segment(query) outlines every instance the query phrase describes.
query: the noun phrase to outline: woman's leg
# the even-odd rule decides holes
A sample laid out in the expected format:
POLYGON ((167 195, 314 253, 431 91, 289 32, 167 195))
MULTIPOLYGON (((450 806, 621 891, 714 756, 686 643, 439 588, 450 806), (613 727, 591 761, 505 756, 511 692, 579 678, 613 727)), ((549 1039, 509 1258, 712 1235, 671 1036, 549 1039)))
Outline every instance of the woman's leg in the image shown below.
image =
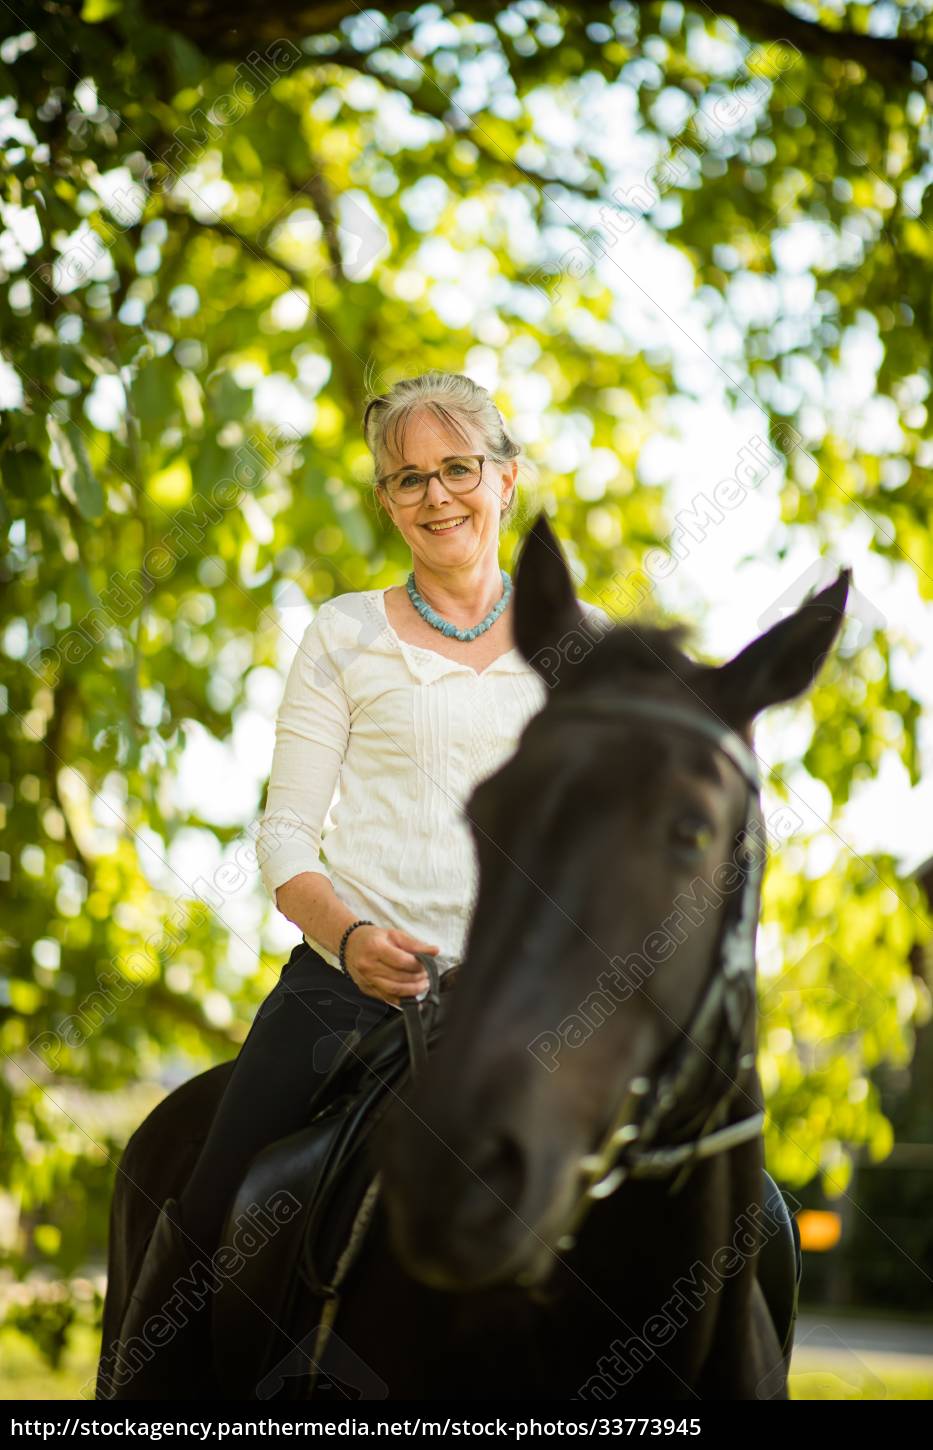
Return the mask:
POLYGON ((119 1335, 100 1370, 101 1397, 122 1400, 212 1397, 219 1384, 211 1364, 210 1305, 216 1278, 211 1266, 230 1203, 252 1158, 269 1143, 300 1128, 307 1121, 309 1101, 328 1071, 337 1048, 350 1031, 367 1032, 394 1009, 360 992, 353 982, 304 944, 294 950, 279 982, 262 1005, 237 1058, 198 1159, 182 1194, 163 1203, 121 1318, 119 1335))
POLYGON ((294 951, 277 985, 262 1004, 241 1049, 204 1145, 178 1204, 185 1231, 207 1256, 215 1252, 231 1201, 252 1159, 267 1145, 301 1128, 307 1121, 307 1108, 313 1093, 325 1077, 343 1040, 353 1031, 368 1032, 394 1010, 386 1004, 361 992, 351 980, 304 944, 294 951))

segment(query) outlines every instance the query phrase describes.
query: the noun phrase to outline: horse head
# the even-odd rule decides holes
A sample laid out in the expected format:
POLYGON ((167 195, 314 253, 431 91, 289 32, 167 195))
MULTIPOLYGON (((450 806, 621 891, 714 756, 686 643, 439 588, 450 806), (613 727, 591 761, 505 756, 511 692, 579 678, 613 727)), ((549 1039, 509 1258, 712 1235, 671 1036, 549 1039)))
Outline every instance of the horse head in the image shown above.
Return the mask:
POLYGON ((545 1278, 591 1203, 636 1173, 688 1161, 694 1146, 714 1132, 760 1132, 760 1121, 736 1095, 736 1084, 754 1082, 754 937, 765 832, 760 816, 752 726, 759 713, 808 689, 841 628, 849 571, 718 668, 695 661, 683 651, 684 630, 632 625, 599 626, 583 615, 556 538, 542 514, 525 541, 516 573, 513 628, 519 650, 550 688, 543 708, 527 726, 515 755, 475 790, 466 808, 478 855, 479 892, 444 1036, 417 1088, 387 1116, 378 1146, 389 1224, 396 1255, 411 1276, 434 1287, 459 1290, 545 1278))

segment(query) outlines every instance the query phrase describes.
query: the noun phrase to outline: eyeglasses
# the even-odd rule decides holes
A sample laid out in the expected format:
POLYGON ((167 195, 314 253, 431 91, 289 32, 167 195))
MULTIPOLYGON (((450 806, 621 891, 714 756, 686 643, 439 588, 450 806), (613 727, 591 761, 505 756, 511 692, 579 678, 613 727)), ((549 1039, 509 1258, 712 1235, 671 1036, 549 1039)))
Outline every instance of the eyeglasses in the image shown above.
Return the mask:
POLYGON ((438 469, 431 472, 422 472, 410 469, 399 470, 376 479, 377 485, 383 486, 392 501, 405 507, 419 504, 425 496, 431 479, 437 477, 450 492, 458 495, 467 493, 475 489, 481 481, 485 455, 463 455, 444 459, 438 469))

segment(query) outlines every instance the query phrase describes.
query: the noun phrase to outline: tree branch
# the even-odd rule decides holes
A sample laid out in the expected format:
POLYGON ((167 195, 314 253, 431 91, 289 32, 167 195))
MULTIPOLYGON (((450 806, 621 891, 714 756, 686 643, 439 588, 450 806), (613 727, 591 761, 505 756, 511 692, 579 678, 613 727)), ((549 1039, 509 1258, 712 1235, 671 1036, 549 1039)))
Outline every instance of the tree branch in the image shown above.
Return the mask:
MULTIPOLYGON (((353 70, 405 95, 418 113, 445 124, 449 106, 432 104, 420 93, 431 84, 447 100, 439 83, 426 76, 416 92, 404 86, 390 75, 367 64, 365 55, 346 47, 319 58, 320 63, 353 70)), ((469 141, 491 162, 513 171, 520 179, 529 181, 542 190, 548 186, 557 186, 590 200, 598 200, 603 194, 600 186, 571 182, 561 177, 544 175, 520 163, 490 143, 480 128, 470 125, 457 130, 457 138, 469 141)))
POLYGON ((65 840, 75 858, 81 865, 89 892, 93 887, 95 875, 93 862, 85 856, 74 833, 69 814, 69 808, 61 793, 58 778, 60 764, 68 759, 68 751, 65 741, 66 718, 70 709, 78 701, 78 691, 72 683, 62 683, 54 692, 54 708, 46 739, 49 750, 49 775, 50 793, 63 818, 65 829, 65 840))
MULTIPOLYGON (((144 8, 153 22, 178 32, 208 54, 246 58, 253 48, 279 39, 300 43, 304 38, 334 32, 342 20, 361 14, 361 6, 352 0, 267 0, 262 6, 248 0, 143 0, 144 8)), ((856 61, 867 73, 889 85, 903 86, 911 83, 911 66, 915 61, 926 66, 931 47, 920 38, 875 36, 835 29, 798 17, 772 0, 732 0, 715 8, 701 0, 684 0, 690 9, 708 19, 716 15, 733 18, 744 32, 756 38, 788 41, 807 55, 856 61)), ((385 0, 379 11, 388 18, 411 11, 410 0, 385 0)), ((612 19, 609 5, 593 4, 590 19, 612 19)), ((308 56, 307 64, 321 64, 330 57, 308 56)), ((658 0, 633 0, 638 5, 655 5, 658 0)), ((594 55, 602 49, 599 41, 591 43, 594 55)), ((442 7, 449 13, 457 13, 456 4, 442 7)))
POLYGON ((321 224, 324 240, 331 266, 331 273, 334 279, 342 282, 346 281, 338 233, 338 227, 331 189, 322 173, 316 172, 296 188, 295 195, 307 195, 321 224))
MULTIPOLYGON (((360 361, 344 341, 340 326, 329 318, 319 305, 310 309, 309 317, 321 333, 332 341, 328 356, 354 403, 360 403, 362 398, 363 368, 360 361)), ((212 231, 235 242, 257 259, 279 270, 291 284, 309 295, 309 279, 306 274, 273 254, 259 241, 243 234, 224 220, 201 221, 192 217, 191 221, 202 230, 212 231)), ((307 194, 308 182, 295 190, 295 195, 307 194)))
POLYGON ((238 246, 258 260, 269 266, 278 270, 286 277, 291 285, 306 290, 307 277, 303 272, 270 252, 260 241, 253 237, 248 237, 224 220, 206 221, 192 217, 190 213, 185 213, 200 231, 210 231, 229 240, 236 242, 238 246))
MULTIPOLYGON (((891 85, 904 85, 911 83, 911 66, 914 61, 923 64, 928 49, 909 37, 901 36, 887 38, 860 34, 846 30, 835 30, 797 16, 771 0, 728 0, 728 4, 716 6, 715 14, 725 19, 732 17, 748 36, 775 41, 787 41, 809 56, 852 60, 877 79, 891 85)), ((710 16, 713 10, 701 0, 685 0, 691 9, 710 16)), ((635 0, 640 5, 649 0, 635 0)))

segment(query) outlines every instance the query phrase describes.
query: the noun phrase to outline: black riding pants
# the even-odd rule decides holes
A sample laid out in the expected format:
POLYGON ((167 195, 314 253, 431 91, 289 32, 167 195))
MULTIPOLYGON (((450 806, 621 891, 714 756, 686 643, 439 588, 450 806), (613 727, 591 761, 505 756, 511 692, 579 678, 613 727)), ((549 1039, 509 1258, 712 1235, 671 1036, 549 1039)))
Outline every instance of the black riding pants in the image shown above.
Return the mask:
POLYGON ((310 1098, 325 1077, 349 1032, 368 1032, 396 1009, 360 991, 355 983, 302 941, 292 952, 274 989, 262 1004, 242 1046, 198 1160, 179 1200, 180 1215, 185 1231, 208 1256, 216 1250, 231 1201, 252 1159, 267 1145, 305 1126, 310 1098))

